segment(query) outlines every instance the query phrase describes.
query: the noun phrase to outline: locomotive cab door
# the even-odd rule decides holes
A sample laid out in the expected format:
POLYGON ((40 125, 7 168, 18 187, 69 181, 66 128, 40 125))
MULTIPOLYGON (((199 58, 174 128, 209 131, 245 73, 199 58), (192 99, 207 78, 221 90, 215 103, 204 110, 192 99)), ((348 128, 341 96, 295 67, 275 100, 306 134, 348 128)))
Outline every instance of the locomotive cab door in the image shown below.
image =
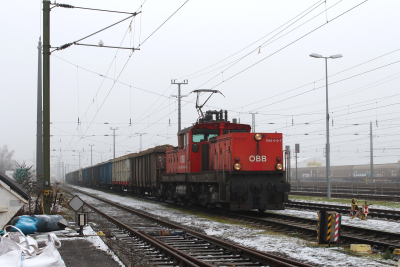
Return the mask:
POLYGON ((179 135, 179 139, 178 158, 178 173, 186 173, 188 170, 188 156, 189 158, 188 151, 188 145, 187 147, 188 139, 188 135, 187 133, 183 133, 179 135))

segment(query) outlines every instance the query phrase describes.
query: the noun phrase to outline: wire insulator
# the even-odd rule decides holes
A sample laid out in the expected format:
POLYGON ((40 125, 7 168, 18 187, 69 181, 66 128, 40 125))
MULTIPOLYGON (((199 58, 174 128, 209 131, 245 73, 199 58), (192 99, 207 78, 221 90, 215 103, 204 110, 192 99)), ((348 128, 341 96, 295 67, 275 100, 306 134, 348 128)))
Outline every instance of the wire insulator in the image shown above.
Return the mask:
POLYGON ((62 50, 67 48, 71 46, 72 45, 74 44, 72 43, 69 43, 65 44, 59 47, 57 50, 62 50))
POLYGON ((57 7, 68 8, 74 8, 74 6, 67 4, 56 4, 57 7))

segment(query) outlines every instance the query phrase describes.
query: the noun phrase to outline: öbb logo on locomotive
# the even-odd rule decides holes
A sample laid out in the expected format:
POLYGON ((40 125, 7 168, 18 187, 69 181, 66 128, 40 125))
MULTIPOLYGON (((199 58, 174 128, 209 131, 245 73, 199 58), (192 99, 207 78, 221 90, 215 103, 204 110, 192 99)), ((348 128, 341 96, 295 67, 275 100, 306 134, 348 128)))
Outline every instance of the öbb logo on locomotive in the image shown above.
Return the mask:
POLYGON ((264 155, 251 155, 249 158, 250 162, 266 162, 267 160, 266 156, 264 155))
MULTIPOLYGON (((151 196, 161 201, 169 200, 175 202, 198 204, 214 208, 221 208, 233 211, 256 209, 260 211, 269 210, 281 210, 285 208, 284 203, 288 198, 290 187, 286 173, 290 173, 288 169, 284 169, 282 159, 286 159, 287 155, 282 148, 282 133, 252 133, 250 125, 237 123, 237 119, 228 120, 228 111, 214 110, 205 112, 199 111, 200 116, 194 124, 177 132, 177 146, 167 145, 157 146, 141 152, 126 155, 68 173, 65 178, 68 183, 105 188, 126 192, 144 197, 151 196)), ((213 90, 194 90, 198 95, 202 93, 214 93, 219 91, 213 90)), ((197 103, 198 110, 203 106, 197 103)))

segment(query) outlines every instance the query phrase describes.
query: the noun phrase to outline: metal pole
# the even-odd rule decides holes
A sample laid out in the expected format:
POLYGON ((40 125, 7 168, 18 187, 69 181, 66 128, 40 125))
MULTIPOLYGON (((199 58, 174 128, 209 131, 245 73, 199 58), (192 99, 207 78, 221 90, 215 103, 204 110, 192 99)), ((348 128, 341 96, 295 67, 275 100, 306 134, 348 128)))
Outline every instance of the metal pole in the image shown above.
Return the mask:
POLYGON ((331 194, 330 175, 330 152, 329 133, 329 118, 328 99, 328 72, 327 63, 327 59, 325 56, 326 76, 326 164, 327 184, 327 199, 331 199, 331 194))
POLYGON ((93 166, 92 159, 92 147, 95 145, 88 145, 91 146, 91 166, 93 166))
POLYGON ((299 182, 299 177, 297 175, 297 150, 296 153, 296 177, 297 185, 299 182))
POLYGON ((370 173, 371 181, 375 181, 373 180, 374 174, 373 157, 373 144, 372 127, 372 122, 370 122, 370 173))
POLYGON ((115 130, 117 130, 120 128, 118 127, 114 128, 110 127, 110 130, 113 130, 113 151, 114 149, 113 153, 113 157, 115 160, 115 130))
POLYGON ((42 48, 41 37, 39 38, 38 49, 38 71, 37 94, 37 136, 36 159, 36 176, 42 178, 43 176, 43 134, 42 130, 43 125, 42 110, 42 48))
POLYGON ((184 96, 181 96, 181 84, 188 84, 188 82, 189 81, 185 80, 182 82, 175 82, 175 80, 173 80, 172 79, 171 84, 178 84, 178 97, 177 95, 178 101, 178 133, 181 129, 181 98, 184 96))
MULTIPOLYGON (((43 3, 43 143, 44 175, 44 183, 43 190, 51 190, 50 181, 50 0, 44 0, 43 3)), ((43 210, 45 214, 50 214, 50 195, 43 195, 43 210)))
POLYGON ((180 82, 178 85, 178 133, 181 129, 181 86, 180 82))
POLYGON ((255 115, 259 113, 257 112, 249 112, 249 114, 252 114, 252 132, 255 133, 255 125, 256 127, 255 122, 255 115))
POLYGON ((140 153, 142 150, 142 134, 140 134, 140 153))

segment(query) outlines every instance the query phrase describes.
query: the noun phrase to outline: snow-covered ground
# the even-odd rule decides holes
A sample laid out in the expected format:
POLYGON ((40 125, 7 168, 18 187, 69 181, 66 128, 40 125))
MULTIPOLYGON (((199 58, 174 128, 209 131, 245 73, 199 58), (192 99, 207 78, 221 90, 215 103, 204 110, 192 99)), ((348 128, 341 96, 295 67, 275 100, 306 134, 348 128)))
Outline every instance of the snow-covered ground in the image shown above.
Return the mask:
MULTIPOLYGON (((111 201, 119 203, 148 212, 181 224, 201 229, 209 235, 219 237, 223 237, 242 245, 255 248, 264 251, 288 256, 296 260, 302 260, 314 265, 323 266, 397 266, 394 261, 390 261, 376 260, 369 257, 359 257, 351 256, 336 248, 326 249, 328 248, 316 248, 308 245, 308 242, 300 239, 279 234, 269 234, 262 230, 247 227, 240 225, 221 223, 193 215, 184 214, 176 210, 163 205, 120 196, 86 188, 76 187, 81 190, 106 198, 111 201)), ((83 195, 80 197, 84 200, 91 198, 83 195)), ((386 223, 384 220, 380 223, 386 223)))

